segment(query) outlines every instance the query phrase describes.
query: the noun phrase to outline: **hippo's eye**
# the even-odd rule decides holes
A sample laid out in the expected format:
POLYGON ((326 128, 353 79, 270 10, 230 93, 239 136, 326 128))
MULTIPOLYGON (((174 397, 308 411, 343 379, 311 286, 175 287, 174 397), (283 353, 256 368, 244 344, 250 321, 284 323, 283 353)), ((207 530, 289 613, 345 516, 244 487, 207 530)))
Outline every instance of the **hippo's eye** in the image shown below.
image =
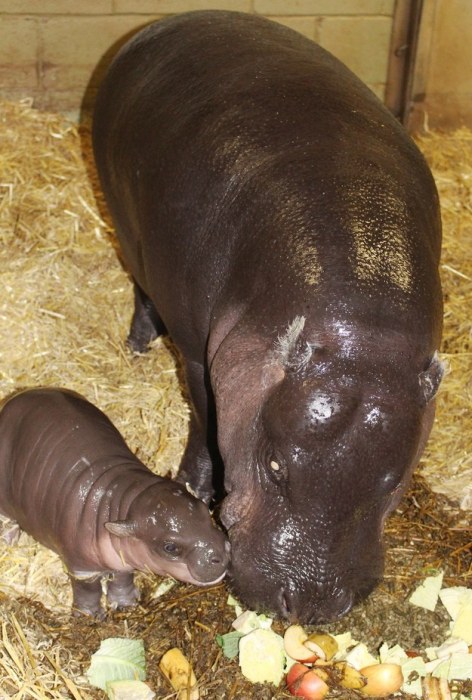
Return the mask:
POLYGON ((283 462, 275 458, 269 459, 269 468, 268 470, 270 479, 275 482, 280 487, 285 481, 287 477, 286 470, 283 462))
POLYGON ((165 552, 165 553, 171 556, 176 556, 180 554, 180 550, 178 546, 177 546, 175 542, 174 542, 169 541, 164 543, 163 548, 165 552))

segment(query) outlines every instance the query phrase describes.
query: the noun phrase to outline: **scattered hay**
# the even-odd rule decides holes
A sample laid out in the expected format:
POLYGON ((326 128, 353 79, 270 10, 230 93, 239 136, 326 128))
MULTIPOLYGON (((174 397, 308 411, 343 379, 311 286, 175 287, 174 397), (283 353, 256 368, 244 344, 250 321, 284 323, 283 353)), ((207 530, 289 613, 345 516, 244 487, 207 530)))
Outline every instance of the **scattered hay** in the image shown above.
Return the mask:
POLYGON ((472 132, 463 128, 450 135, 432 133, 417 140, 433 171, 440 194, 444 235, 441 268, 445 306, 442 356, 449 368, 438 395, 435 425, 420 470, 433 490, 442 493, 459 502, 464 509, 472 510, 472 460, 471 437, 472 377, 472 186, 472 132))
MULTIPOLYGON (((102 219, 96 203, 100 191, 91 177, 90 149, 82 149, 77 129, 58 115, 37 112, 27 103, 0 103, 0 398, 23 386, 62 385, 82 393, 109 415, 136 454, 157 473, 175 473, 187 436, 188 409, 177 376, 175 352, 167 341, 157 340, 151 353, 133 358, 124 345, 132 310, 131 282, 119 263, 110 223, 102 219)), ((228 630, 233 614, 225 604, 225 586, 206 591, 178 585, 161 599, 153 599, 154 579, 139 577, 144 592, 143 607, 131 612, 117 613, 98 625, 87 619, 70 620, 71 592, 59 558, 23 534, 17 547, 0 544, 0 697, 88 700, 104 696, 87 686, 83 674, 101 639, 113 635, 145 638, 151 684, 161 698, 170 692, 157 671, 157 661, 169 646, 179 645, 192 661, 208 698, 252 698, 254 690, 241 677, 236 666, 226 661, 214 643, 214 635, 228 630)), ((445 492, 464 508, 472 506, 471 486, 470 413, 472 384, 470 307, 472 276, 472 133, 462 130, 449 136, 430 134, 419 142, 434 170, 442 199, 445 240, 442 270, 446 304, 443 354, 450 367, 439 395, 436 424, 420 470, 435 490, 445 492)), ((417 483, 387 526, 389 553, 385 582, 360 609, 338 624, 375 644, 382 639, 418 645, 433 643, 440 627, 448 624, 438 614, 431 629, 426 615, 403 611, 404 596, 429 565, 446 568, 448 585, 467 585, 470 581, 470 529, 459 513, 417 483), (400 639, 401 619, 411 618, 400 639)), ((285 698, 284 690, 258 689, 259 698, 285 698)))
POLYGON ((83 158, 77 129, 58 115, 40 113, 24 104, 3 103, 0 108, 0 254, 1 284, 0 313, 0 398, 17 388, 38 385, 62 385, 82 393, 110 416, 138 456, 160 473, 175 472, 185 442, 188 410, 180 392, 173 353, 158 339, 155 351, 139 358, 132 357, 124 345, 132 310, 132 291, 128 276, 122 269, 110 238, 110 229, 99 216, 83 158))

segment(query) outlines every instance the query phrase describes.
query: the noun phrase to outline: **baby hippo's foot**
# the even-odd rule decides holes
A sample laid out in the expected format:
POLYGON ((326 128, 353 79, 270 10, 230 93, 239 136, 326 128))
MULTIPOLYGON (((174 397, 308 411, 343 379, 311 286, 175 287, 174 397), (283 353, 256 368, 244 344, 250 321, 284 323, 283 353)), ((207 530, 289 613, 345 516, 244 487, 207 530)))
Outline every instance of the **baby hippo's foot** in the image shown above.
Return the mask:
POLYGON ((75 574, 70 574, 70 578, 73 591, 73 609, 72 613, 75 617, 81 614, 85 614, 101 620, 105 617, 105 611, 101 605, 101 598, 102 594, 101 579, 101 575, 95 575, 89 578, 77 578, 75 574))
POLYGON ((112 609, 120 609, 128 607, 132 607, 136 605, 139 599, 139 592, 134 583, 134 575, 131 573, 116 572, 108 581, 107 586, 107 597, 109 605, 112 609))

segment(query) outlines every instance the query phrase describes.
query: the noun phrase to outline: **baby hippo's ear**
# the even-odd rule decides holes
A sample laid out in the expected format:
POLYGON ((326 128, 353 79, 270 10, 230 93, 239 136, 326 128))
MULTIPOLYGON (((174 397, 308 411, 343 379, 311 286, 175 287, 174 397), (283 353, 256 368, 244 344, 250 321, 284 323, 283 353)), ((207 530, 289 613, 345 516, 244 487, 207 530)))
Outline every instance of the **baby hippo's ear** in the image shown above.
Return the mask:
POLYGON ((118 537, 122 538, 132 536, 135 534, 136 528, 136 523, 133 521, 121 520, 116 521, 104 523, 105 528, 112 534, 118 537))
POLYGON ((426 404, 436 395, 444 373, 444 364, 439 359, 438 354, 436 351, 427 369, 419 374, 419 380, 422 402, 426 404))

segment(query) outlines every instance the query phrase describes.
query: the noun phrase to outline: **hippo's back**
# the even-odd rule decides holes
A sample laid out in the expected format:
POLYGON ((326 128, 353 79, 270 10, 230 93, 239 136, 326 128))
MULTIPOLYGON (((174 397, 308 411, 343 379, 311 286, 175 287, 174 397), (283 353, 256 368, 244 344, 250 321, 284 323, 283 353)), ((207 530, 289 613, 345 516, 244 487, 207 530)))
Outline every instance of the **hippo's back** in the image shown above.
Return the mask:
MULTIPOLYGON (((300 298, 323 300, 316 306, 320 324, 329 316, 360 314, 367 325, 372 315, 385 317, 396 331, 424 335, 425 347, 437 344, 440 333, 441 304, 437 268, 440 245, 439 207, 434 183, 425 161, 404 130, 365 85, 332 55, 294 31, 260 17, 240 13, 207 11, 183 14, 148 26, 121 50, 108 72, 98 96, 94 125, 94 146, 98 168, 126 260, 137 283, 155 303, 162 318, 181 349, 204 348, 212 318, 231 302, 236 307, 261 299, 261 313, 270 321, 271 310, 291 303, 298 310, 300 298)), ((303 313, 313 316, 313 305, 303 313)))

